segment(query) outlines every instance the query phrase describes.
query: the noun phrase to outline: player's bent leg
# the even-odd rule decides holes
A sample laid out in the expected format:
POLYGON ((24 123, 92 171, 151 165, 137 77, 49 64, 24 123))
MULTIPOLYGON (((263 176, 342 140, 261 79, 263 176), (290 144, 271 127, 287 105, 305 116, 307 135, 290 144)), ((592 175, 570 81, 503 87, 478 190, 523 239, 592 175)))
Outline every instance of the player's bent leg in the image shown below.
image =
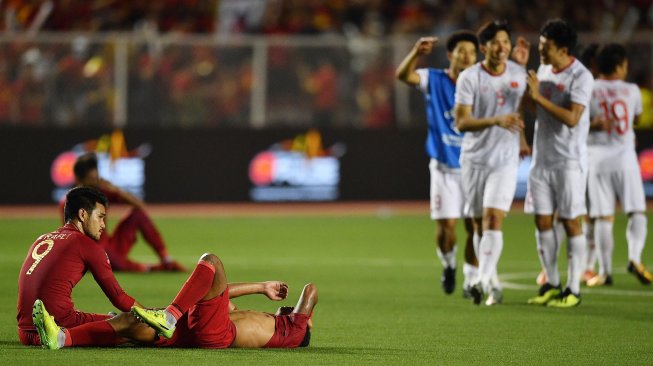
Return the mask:
POLYGON ((310 283, 305 285, 301 293, 298 301, 292 313, 299 313, 308 315, 309 317, 312 316, 313 310, 316 305, 318 301, 318 294, 317 287, 312 283, 310 283))
POLYGON ((201 256, 197 265, 170 305, 164 309, 145 309, 138 307, 132 307, 132 313, 140 320, 155 329, 157 333, 169 339, 174 333, 176 323, 178 319, 199 301, 212 299, 223 294, 227 288, 227 281, 226 276, 222 262, 215 254, 206 253, 201 256))
POLYGON ((297 347, 306 347, 310 344, 312 324, 312 318, 313 311, 318 301, 318 296, 317 287, 313 283, 305 284, 297 304, 294 309, 292 313, 298 313, 308 315, 309 318, 307 322, 306 332, 301 342, 297 347))
POLYGON ((200 262, 205 262, 215 269, 214 274, 210 289, 202 299, 203 300, 208 300, 216 297, 222 294, 226 289, 228 284, 226 275, 223 264, 219 257, 217 255, 210 253, 204 253, 200 259, 200 262))

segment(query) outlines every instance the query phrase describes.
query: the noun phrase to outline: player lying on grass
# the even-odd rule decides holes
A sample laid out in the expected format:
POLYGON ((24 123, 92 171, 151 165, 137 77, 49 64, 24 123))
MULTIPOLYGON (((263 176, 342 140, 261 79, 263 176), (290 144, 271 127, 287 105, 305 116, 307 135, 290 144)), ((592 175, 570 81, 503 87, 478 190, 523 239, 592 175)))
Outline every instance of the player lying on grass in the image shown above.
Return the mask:
POLYGON ((260 293, 275 301, 286 299, 288 292, 287 284, 277 281, 250 283, 228 283, 221 260, 215 254, 203 254, 196 267, 171 304, 164 309, 146 309, 135 305, 130 313, 122 313, 109 320, 95 322, 68 329, 60 328, 48 313, 42 301, 36 299, 33 309, 33 321, 39 333, 43 347, 53 349, 78 346, 113 346, 129 341, 139 344, 147 344, 162 347, 211 348, 244 347, 249 348, 291 348, 308 346, 310 340, 311 316, 318 299, 316 286, 312 284, 305 285, 295 308, 283 307, 275 314, 246 310, 236 310, 228 299, 246 295, 260 293))
POLYGON ((76 309, 72 300, 72 290, 88 270, 114 306, 123 311, 127 311, 134 305, 140 305, 122 289, 115 278, 105 251, 99 243, 100 237, 105 228, 106 209, 108 204, 105 196, 94 188, 78 187, 69 191, 66 196, 64 211, 65 225, 55 231, 39 236, 29 249, 19 274, 17 314, 18 332, 21 343, 25 345, 37 345, 41 343, 31 318, 32 306, 37 298, 47 302, 58 321, 63 327, 74 327, 85 323, 108 319, 108 315, 83 312, 76 309))

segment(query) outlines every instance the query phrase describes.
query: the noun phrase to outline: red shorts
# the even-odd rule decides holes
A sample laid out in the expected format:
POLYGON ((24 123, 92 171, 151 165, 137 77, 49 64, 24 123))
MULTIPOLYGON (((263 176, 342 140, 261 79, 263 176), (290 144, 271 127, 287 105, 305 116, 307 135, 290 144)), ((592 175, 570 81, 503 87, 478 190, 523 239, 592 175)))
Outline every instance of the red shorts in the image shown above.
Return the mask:
POLYGON ((204 348, 226 348, 230 346, 235 338, 236 334, 236 327, 229 317, 229 297, 227 288, 221 295, 206 301, 201 301, 194 305, 177 321, 176 328, 173 337, 170 339, 161 338, 156 342, 156 346, 163 347, 204 348))
POLYGON ((272 337, 264 347, 267 348, 296 348, 302 343, 307 331, 307 324, 309 317, 308 315, 299 313, 292 313, 287 315, 275 316, 275 331, 272 337))

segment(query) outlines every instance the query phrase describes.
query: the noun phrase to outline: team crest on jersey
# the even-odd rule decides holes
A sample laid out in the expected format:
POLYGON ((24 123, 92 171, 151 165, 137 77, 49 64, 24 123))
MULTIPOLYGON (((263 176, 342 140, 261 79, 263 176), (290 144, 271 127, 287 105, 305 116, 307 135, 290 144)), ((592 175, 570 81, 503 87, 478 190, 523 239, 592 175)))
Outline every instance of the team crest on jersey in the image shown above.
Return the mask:
POLYGON ((556 87, 559 92, 563 92, 565 90, 565 86, 562 84, 557 84, 556 87))

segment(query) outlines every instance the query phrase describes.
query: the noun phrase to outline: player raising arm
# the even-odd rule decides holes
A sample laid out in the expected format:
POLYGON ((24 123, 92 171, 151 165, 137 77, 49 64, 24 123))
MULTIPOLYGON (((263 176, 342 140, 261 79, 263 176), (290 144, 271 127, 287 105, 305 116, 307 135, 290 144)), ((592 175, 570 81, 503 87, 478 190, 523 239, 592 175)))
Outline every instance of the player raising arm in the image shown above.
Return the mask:
MULTIPOLYGON (((443 289, 446 294, 451 294, 455 288, 456 260, 456 236, 455 227, 457 219, 464 217, 463 212, 464 199, 460 175, 460 147, 463 134, 456 129, 453 115, 455 88, 455 84, 459 74, 465 69, 475 63, 478 44, 476 35, 469 31, 459 31, 452 34, 446 42, 447 56, 449 63, 448 69, 415 68, 419 57, 430 54, 434 46, 439 40, 435 37, 424 37, 419 39, 397 69, 396 77, 407 84, 416 87, 424 94, 426 107, 428 126, 428 133, 426 141, 426 149, 430 159, 429 167, 431 180, 430 188, 430 205, 431 219, 436 221, 436 252, 444 267, 441 280, 443 289)), ((465 219, 466 237, 463 292, 464 296, 468 296, 473 279, 477 276, 478 265, 473 244, 473 225, 471 219, 465 219)))

